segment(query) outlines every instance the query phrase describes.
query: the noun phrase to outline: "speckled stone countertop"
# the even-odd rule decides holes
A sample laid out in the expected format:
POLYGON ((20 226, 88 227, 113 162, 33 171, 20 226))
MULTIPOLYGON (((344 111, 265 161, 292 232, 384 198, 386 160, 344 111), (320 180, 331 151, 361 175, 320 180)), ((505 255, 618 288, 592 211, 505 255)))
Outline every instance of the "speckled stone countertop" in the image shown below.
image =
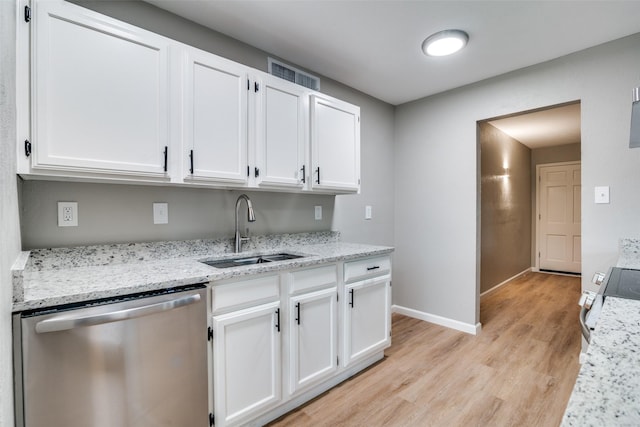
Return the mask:
MULTIPOLYGON (((620 426, 640 426, 640 301, 611 297, 607 297, 605 301, 587 350, 585 360, 582 365, 562 421, 562 426, 605 426, 609 427, 620 426)), ((621 239, 617 267, 640 269, 640 239, 621 239)))
POLYGON ((628 238, 626 239, 620 239, 619 246, 619 256, 617 264, 618 267, 630 268, 635 269, 640 269, 640 239, 632 239, 628 238))
POLYGON ((391 253, 394 248, 341 242, 338 232, 319 232, 252 237, 244 247, 242 256, 260 255, 286 252, 305 256, 301 258, 283 261, 220 269, 203 264, 198 261, 235 257, 230 239, 104 245, 68 248, 40 249, 22 253, 13 265, 13 308, 14 312, 98 299, 220 280, 236 277, 331 262, 391 253))

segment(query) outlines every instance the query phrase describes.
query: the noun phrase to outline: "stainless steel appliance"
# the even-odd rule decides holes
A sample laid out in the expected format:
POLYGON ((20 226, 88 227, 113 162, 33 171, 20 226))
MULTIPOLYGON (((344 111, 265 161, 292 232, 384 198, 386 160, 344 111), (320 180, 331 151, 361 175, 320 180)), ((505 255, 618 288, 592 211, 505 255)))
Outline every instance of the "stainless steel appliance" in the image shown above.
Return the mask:
POLYGON ((16 356, 16 424, 28 427, 118 427, 209 426, 208 391, 206 289, 203 284, 191 288, 167 291, 157 294, 142 294, 116 299, 21 313, 14 317, 16 356))
POLYGON ((607 297, 613 297, 629 299, 640 300, 640 270, 617 267, 612 267, 607 274, 600 289, 593 302, 590 309, 583 307, 580 314, 580 319, 583 335, 588 342, 590 341, 590 331, 594 329, 603 303, 607 297))

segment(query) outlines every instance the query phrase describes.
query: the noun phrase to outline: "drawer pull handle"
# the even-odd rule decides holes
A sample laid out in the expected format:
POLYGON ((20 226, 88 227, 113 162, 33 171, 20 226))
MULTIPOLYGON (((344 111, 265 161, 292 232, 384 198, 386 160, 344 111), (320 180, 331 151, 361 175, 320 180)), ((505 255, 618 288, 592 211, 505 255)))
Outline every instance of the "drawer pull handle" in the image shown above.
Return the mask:
POLYGON ((375 270, 380 268, 380 266, 374 266, 372 267, 367 267, 367 271, 370 271, 375 270))

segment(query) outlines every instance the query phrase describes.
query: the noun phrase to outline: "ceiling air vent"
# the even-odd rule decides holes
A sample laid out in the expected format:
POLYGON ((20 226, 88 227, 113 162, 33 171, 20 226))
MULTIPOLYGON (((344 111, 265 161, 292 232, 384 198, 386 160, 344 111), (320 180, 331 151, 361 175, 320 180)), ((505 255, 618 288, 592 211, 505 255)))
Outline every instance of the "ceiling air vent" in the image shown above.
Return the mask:
POLYGON ((268 69, 270 74, 283 79, 311 89, 319 91, 320 89, 320 79, 317 77, 301 71, 293 67, 276 60, 272 58, 268 58, 268 69))

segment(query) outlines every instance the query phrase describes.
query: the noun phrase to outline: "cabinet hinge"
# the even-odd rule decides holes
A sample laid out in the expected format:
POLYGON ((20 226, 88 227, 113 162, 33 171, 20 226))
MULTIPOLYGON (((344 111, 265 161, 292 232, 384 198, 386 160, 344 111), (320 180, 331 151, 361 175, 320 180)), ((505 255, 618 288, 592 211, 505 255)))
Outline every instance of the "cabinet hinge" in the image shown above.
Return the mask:
POLYGON ((213 339, 213 335, 214 335, 212 327, 208 327, 208 332, 207 337, 208 339, 206 340, 211 341, 213 339))
POLYGON ((32 151, 32 145, 31 143, 28 139, 24 141, 25 152, 25 156, 28 157, 31 155, 32 151))
POLYGON ((215 423, 215 418, 213 413, 209 413, 209 425, 210 427, 214 425, 215 423))
POLYGON ((24 9, 24 19, 27 23, 31 21, 31 9, 27 4, 24 9))

